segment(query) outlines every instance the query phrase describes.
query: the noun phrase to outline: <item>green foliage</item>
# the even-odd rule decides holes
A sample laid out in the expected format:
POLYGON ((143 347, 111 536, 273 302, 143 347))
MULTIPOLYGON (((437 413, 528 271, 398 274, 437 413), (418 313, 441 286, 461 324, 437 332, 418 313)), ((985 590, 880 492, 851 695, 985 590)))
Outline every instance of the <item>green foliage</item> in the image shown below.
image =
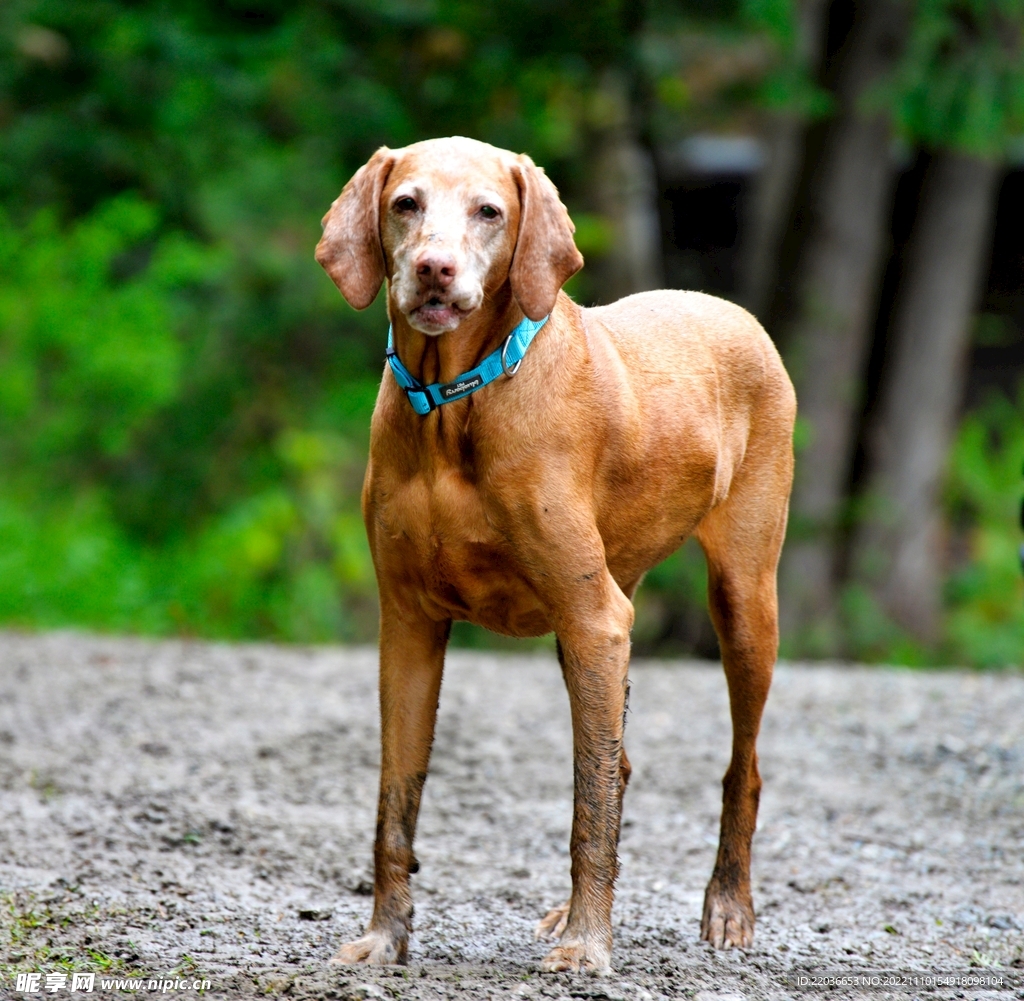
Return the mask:
POLYGON ((634 650, 641 655, 714 656, 717 644, 707 611, 707 568, 703 552, 696 540, 691 538, 679 550, 648 573, 635 599, 636 617, 633 633, 634 650))
POLYGON ((832 105, 826 93, 813 82, 813 67, 809 66, 799 35, 798 12, 795 0, 741 0, 727 16, 709 17, 706 7, 691 9, 686 5, 664 6, 651 18, 640 40, 639 62, 652 90, 651 128, 657 137, 669 140, 697 128, 748 127, 752 114, 779 113, 810 119, 826 113, 832 105))
POLYGON ((1024 648, 1024 585, 1019 554, 1022 537, 1018 519, 1024 485, 1021 474, 1024 463, 1024 388, 1015 402, 997 395, 963 422, 952 456, 948 503, 961 551, 959 566, 954 569, 947 587, 948 614, 946 625, 951 654, 958 660, 982 666, 1020 665, 1024 648))
MULTIPOLYGON (((375 585, 357 503, 369 420, 380 376, 386 320, 382 302, 356 315, 312 261, 319 219, 352 171, 377 147, 457 132, 530 153, 552 173, 578 221, 578 240, 588 256, 607 252, 613 235, 605 219, 584 213, 593 138, 614 117, 608 78, 626 80, 641 131, 667 140, 695 127, 743 125, 768 111, 811 117, 827 109, 801 55, 796 0, 598 0, 585 6, 570 0, 240 0, 225 5, 186 0, 11 0, 0 6, 0 550, 0 623, 305 640, 370 639, 375 631, 375 585)), ((994 154, 1021 122, 1020 0, 920 0, 914 43, 892 94, 910 138, 994 154)), ((989 430, 975 439, 969 423, 958 446, 953 495, 971 547, 950 586, 950 649, 975 663, 1003 662, 1020 642, 1019 587, 1002 477, 1019 456, 991 428, 1019 427, 1019 409, 976 418, 989 430)), ((638 641, 660 649, 693 649, 693 636, 707 636, 703 558, 693 543, 650 574, 639 599, 638 641)), ((483 642, 480 631, 461 630, 465 643, 483 642)), ((886 636, 875 645, 891 654, 898 640, 886 636)))
POLYGON ((133 197, 119 197, 75 225, 67 234, 59 232, 53 211, 39 212, 23 230, 0 215, 0 327, 4 331, 0 375, 0 457, 9 471, 57 475, 66 480, 88 475, 105 461, 124 454, 134 431, 178 390, 181 350, 171 328, 169 291, 197 276, 209 256, 193 243, 170 237, 153 246, 142 246, 157 228, 155 208, 133 197), (121 280, 114 276, 115 264, 129 273, 121 280), (139 258, 148 258, 141 271, 134 270, 139 258))
POLYGON ((848 656, 861 662, 896 664, 908 666, 918 666, 948 662, 948 649, 941 652, 928 649, 891 620, 870 590, 861 584, 854 582, 845 587, 841 595, 842 635, 838 642, 835 636, 821 637, 829 643, 821 645, 824 651, 833 651, 838 647, 843 648, 848 656))
MULTIPOLYGON (((137 445, 162 424, 189 384, 183 362, 195 350, 179 331, 200 326, 194 292, 223 273, 223 253, 174 232, 156 238, 157 210, 133 196, 119 196, 62 231, 49 211, 40 212, 21 228, 0 217, 0 331, 0 456, 8 473, 0 484, 0 620, 34 626, 86 625, 98 628, 319 640, 372 636, 373 600, 372 572, 358 508, 358 483, 364 455, 339 432, 283 429, 269 442, 267 459, 276 460, 278 472, 261 490, 254 475, 220 511, 153 541, 123 517, 123 481, 138 460, 137 445)), ((372 379, 333 387, 344 400, 331 414, 338 428, 367 423, 376 387, 372 379)))
POLYGON ((831 112, 833 105, 832 96, 815 82, 815 58, 807 39, 802 37, 801 22, 798 0, 744 0, 742 7, 742 22, 748 30, 763 34, 770 40, 778 54, 770 70, 759 86, 757 94, 758 103, 767 109, 801 117, 808 120, 822 117, 831 112))
POLYGON ((602 68, 620 59, 630 40, 631 3, 603 0, 581 6, 568 0, 512 0, 499 6, 463 0, 354 2, 259 0, 236 4, 110 0, 78 5, 61 0, 15 0, 3 8, 0 25, 5 46, 0 81, 15 112, 0 137, 0 190, 4 197, 60 204, 78 212, 124 186, 142 190, 169 208, 171 217, 203 229, 218 212, 218 202, 272 196, 322 213, 323 201, 381 143, 399 145, 437 133, 462 133, 530 152, 549 166, 580 151, 583 95, 602 68))
POLYGON ((1020 0, 918 0, 910 43, 898 73, 885 98, 892 105, 899 128, 910 141, 987 157, 1004 156, 1009 143, 1024 130, 1024 2, 1020 0))
POLYGON ((1001 395, 992 395, 984 405, 966 417, 959 430, 950 459, 944 504, 950 533, 947 542, 951 565, 945 588, 944 640, 938 649, 927 649, 891 622, 866 588, 852 584, 842 595, 847 648, 859 660, 915 665, 952 663, 986 667, 1020 666, 1024 657, 1024 586, 1020 547, 1024 540, 1018 520, 1024 492, 1024 385, 1016 403, 1001 395))
POLYGON ((99 629, 234 638, 269 637, 307 642, 343 639, 367 641, 374 635, 374 599, 372 573, 361 520, 348 497, 324 496, 300 478, 275 491, 248 498, 208 523, 200 533, 159 547, 141 545, 112 518, 108 498, 96 491, 42 505, 0 496, 0 621, 37 628, 83 626, 99 629))

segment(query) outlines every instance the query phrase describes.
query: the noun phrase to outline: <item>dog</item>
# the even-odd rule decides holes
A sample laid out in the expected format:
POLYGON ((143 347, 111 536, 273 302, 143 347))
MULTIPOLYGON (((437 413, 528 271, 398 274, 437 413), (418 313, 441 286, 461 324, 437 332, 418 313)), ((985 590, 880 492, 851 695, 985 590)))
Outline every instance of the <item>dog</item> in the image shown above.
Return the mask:
POLYGON ((561 288, 584 262, 573 240, 574 227, 553 183, 530 158, 457 136, 377 151, 351 178, 324 218, 316 259, 355 309, 369 307, 386 280, 390 323, 388 359, 374 412, 362 507, 380 594, 381 771, 374 857, 374 906, 366 935, 342 947, 332 963, 405 963, 413 911, 408 876, 419 868, 412 847, 431 748, 447 640, 453 620, 467 620, 504 635, 533 638, 553 631, 572 710, 574 773, 570 900, 541 919, 537 935, 559 939, 542 963, 542 971, 611 971, 611 917, 622 801, 631 770, 623 743, 634 594, 645 573, 694 534, 707 556, 709 609, 720 642, 733 726, 732 759, 723 781, 720 845, 704 903, 700 937, 720 948, 749 946, 756 924, 750 888, 750 851, 761 788, 755 744, 778 650, 776 568, 785 532, 793 468, 794 391, 772 342, 753 316, 732 303, 702 293, 671 290, 639 293, 603 307, 581 308, 561 288))

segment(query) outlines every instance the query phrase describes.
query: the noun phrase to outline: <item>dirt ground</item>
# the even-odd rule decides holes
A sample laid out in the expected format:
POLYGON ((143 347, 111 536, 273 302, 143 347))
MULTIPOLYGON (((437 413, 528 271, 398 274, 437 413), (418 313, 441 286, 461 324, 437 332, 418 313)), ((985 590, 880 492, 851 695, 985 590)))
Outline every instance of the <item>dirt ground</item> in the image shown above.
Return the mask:
MULTIPOLYGON (((416 925, 409 966, 398 970, 336 969, 326 962, 366 922, 378 759, 374 650, 240 646, 0 633, 0 993, 15 998, 18 972, 95 971, 95 997, 133 976, 187 984, 171 996, 194 996, 195 979, 210 979, 209 997, 285 994, 289 998, 589 998, 600 999, 821 997, 800 985, 800 975, 960 972, 1003 979, 1003 987, 876 988, 865 997, 1023 997, 1024 680, 1022 676, 797 665, 778 667, 760 745, 764 790, 753 864, 758 937, 748 952, 715 953, 698 941, 702 891, 712 867, 729 730, 724 680, 716 664, 635 662, 627 742, 635 773, 627 795, 615 916, 615 975, 607 979, 537 973, 545 948, 531 937, 536 918, 568 895, 571 770, 568 704, 553 657, 451 652, 417 846, 416 925)), ((826 996, 858 996, 845 987, 826 996)))

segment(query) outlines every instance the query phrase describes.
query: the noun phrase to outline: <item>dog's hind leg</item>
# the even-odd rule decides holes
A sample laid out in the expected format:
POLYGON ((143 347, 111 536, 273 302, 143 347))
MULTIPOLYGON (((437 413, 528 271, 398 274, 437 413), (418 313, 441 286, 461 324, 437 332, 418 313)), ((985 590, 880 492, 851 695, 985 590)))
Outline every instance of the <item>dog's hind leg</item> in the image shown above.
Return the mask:
POLYGON ((382 597, 380 645, 381 770, 375 845, 374 908, 365 936, 343 946, 331 962, 339 964, 388 964, 405 963, 413 911, 408 875, 417 868, 413 847, 417 818, 432 745, 446 645, 451 622, 436 622, 407 607, 400 610, 382 597))
POLYGON ((785 529, 792 462, 787 440, 784 447, 768 453, 760 463, 748 452, 749 465, 741 470, 727 500, 704 519, 696 533, 707 557, 709 610, 719 638, 729 694, 733 733, 731 761, 723 781, 723 801, 719 848, 714 870, 706 891, 700 936, 717 948, 744 947, 752 943, 755 920, 750 885, 751 842, 755 830, 761 782, 757 765, 756 740, 771 681, 778 643, 776 569, 785 529))

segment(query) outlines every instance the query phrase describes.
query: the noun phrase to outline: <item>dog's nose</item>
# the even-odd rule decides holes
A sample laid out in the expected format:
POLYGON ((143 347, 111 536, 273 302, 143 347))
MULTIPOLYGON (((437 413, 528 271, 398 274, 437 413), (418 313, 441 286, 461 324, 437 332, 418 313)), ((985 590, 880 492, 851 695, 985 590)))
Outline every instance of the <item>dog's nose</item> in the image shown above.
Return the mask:
POLYGON ((420 256, 416 263, 416 274, 422 284, 446 287, 454 280, 457 270, 455 260, 452 254, 437 250, 430 250, 420 256))

